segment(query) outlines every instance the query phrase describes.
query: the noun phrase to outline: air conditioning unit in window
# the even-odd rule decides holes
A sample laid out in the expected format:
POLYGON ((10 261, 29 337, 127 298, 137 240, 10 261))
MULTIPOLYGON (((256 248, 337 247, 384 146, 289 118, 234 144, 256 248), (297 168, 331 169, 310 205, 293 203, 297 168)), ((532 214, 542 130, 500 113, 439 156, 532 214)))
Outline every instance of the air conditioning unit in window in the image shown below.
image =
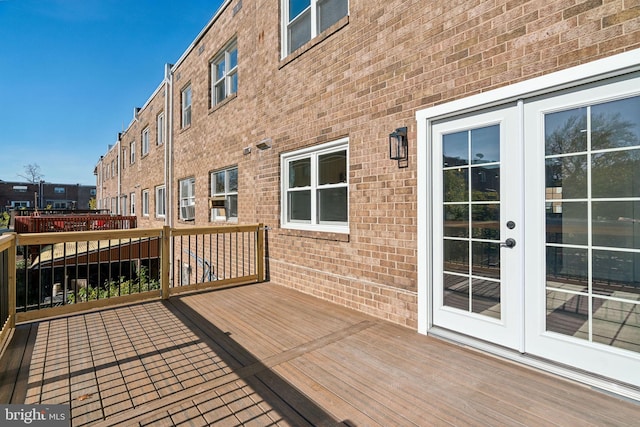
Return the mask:
POLYGON ((195 219, 195 205, 189 205, 187 206, 181 206, 180 214, 182 220, 191 220, 195 219))

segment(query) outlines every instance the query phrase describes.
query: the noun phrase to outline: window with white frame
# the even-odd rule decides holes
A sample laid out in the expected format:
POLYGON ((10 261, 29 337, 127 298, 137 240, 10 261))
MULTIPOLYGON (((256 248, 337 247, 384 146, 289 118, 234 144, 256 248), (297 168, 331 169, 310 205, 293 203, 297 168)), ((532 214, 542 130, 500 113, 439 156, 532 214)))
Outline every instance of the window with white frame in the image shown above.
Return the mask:
POLYGON ((149 216, 149 191, 150 190, 146 189, 142 191, 142 215, 145 216, 149 216))
POLYGON ((28 208, 29 206, 29 201, 11 201, 11 207, 14 208, 20 209, 21 208, 28 208))
POLYGON ((282 0, 282 15, 283 19, 282 28, 283 37, 282 50, 283 48, 282 56, 284 57, 291 53, 313 38, 320 34, 342 18, 348 15, 348 9, 349 5, 348 0, 282 0))
POLYGON ((131 141, 129 149, 130 153, 130 164, 134 164, 135 162, 135 141, 131 141))
POLYGON ((349 233, 348 212, 348 138, 300 150, 283 155, 281 159, 281 179, 283 187, 281 204, 282 220, 283 228, 287 228, 344 233, 349 233))
POLYGON ((166 216, 166 190, 164 185, 156 187, 155 192, 155 217, 162 218, 166 216))
POLYGON ((238 56, 237 43, 234 39, 217 55, 211 63, 211 70, 212 92, 211 97, 212 107, 237 92, 238 84, 238 56))
POLYGON ((195 219, 195 178, 188 178, 179 181, 180 214, 180 219, 187 221, 195 219))
POLYGON ((238 167, 233 167, 211 173, 211 195, 210 199, 211 217, 211 221, 220 220, 233 220, 237 221, 238 215, 238 167))
POLYGON ((135 206, 135 193, 130 193, 130 215, 136 215, 135 206))
POLYGON ((185 128, 191 125, 192 100, 192 90, 190 84, 182 91, 181 96, 181 113, 182 111, 181 120, 181 127, 185 128))
POLYGON ((57 194, 64 194, 65 192, 65 188, 63 187, 54 187, 54 193, 57 194))
POLYGON ((123 150, 122 159, 125 159, 121 162, 122 164, 122 169, 125 169, 127 154, 127 150, 126 146, 123 150))
POLYGON ((156 123, 157 127, 156 138, 156 145, 162 145, 164 142, 164 113, 160 113, 157 117, 156 123))
POLYGON ((150 149, 149 133, 149 129, 147 126, 142 132, 141 138, 142 150, 142 156, 146 155, 148 154, 150 149))

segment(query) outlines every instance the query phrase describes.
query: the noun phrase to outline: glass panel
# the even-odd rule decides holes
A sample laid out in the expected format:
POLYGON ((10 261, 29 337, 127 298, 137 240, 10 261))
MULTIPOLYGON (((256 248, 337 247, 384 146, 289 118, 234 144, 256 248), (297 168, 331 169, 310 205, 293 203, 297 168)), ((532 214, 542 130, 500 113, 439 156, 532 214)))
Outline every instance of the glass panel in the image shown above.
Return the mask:
POLYGON ((443 167, 464 166, 469 164, 468 143, 468 132, 460 132, 448 134, 442 136, 443 152, 443 167))
POLYGON ((228 217, 231 218, 237 218, 238 216, 238 196, 236 195, 230 195, 232 196, 228 196, 227 200, 228 208, 228 217))
POLYGON ((587 108, 582 107, 574 109, 545 115, 545 139, 546 155, 552 155, 587 151, 587 108))
POLYGON ((229 52, 229 65, 228 69, 231 70, 237 66, 238 64, 238 52, 237 48, 235 48, 229 52))
POLYGON ((237 192, 238 190, 238 169, 234 168, 227 171, 228 183, 228 187, 227 192, 237 192))
POLYGON ((308 191, 301 191, 289 192, 288 199, 288 205, 289 221, 301 221, 309 223, 311 219, 311 192, 307 190, 308 191))
POLYGON ((469 209, 467 205, 449 205, 444 207, 444 236, 449 237, 469 237, 469 209))
POLYGON ((576 291, 586 291, 588 288, 588 258, 587 249, 554 247, 546 247, 546 283, 547 287, 551 287, 576 291))
POLYGON ((593 292, 597 294, 636 299, 640 292, 640 254, 614 251, 593 250, 593 292))
POLYGON ((546 160, 546 183, 547 193, 551 188, 556 194, 560 194, 558 198, 570 199, 587 197, 587 155, 577 155, 558 158, 551 158, 546 160))
POLYGON ((500 168, 497 164, 492 166, 476 167, 471 167, 472 195, 472 201, 500 200, 500 168))
POLYGON ((496 162, 500 161, 500 125, 495 125, 471 130, 471 148, 472 164, 478 164, 496 162))
POLYGON ((610 201, 606 202, 592 202, 592 241, 594 246, 601 246, 640 249, 640 202, 622 201, 610 201))
POLYGON ((469 255, 468 242, 466 241, 452 240, 444 240, 443 244, 443 267, 445 271, 469 274, 469 255))
POLYGON ((605 153, 597 154, 592 155, 592 197, 597 198, 628 197, 640 197, 640 150, 624 150, 605 153))
POLYGON ((640 304, 594 298, 593 301, 593 341, 620 348, 640 352, 640 304))
POLYGON ((348 222, 347 187, 341 187, 339 188, 320 189, 317 193, 318 197, 318 217, 320 222, 348 222))
POLYGON ((497 319, 501 319, 500 290, 501 286, 499 282, 492 281, 481 279, 472 279, 472 312, 477 313, 497 319))
POLYGON ((555 291, 548 291, 546 302, 546 330, 566 335, 578 337, 584 339, 589 339, 588 328, 589 297, 585 295, 578 295, 555 291))
POLYGON ((347 15, 348 11, 348 0, 318 0, 318 14, 319 20, 318 27, 320 32, 324 31, 343 17, 347 15))
POLYGON ((218 172, 214 174, 214 191, 216 194, 225 193, 225 173, 223 170, 222 172, 218 172))
POLYGON ((215 85, 215 101, 216 103, 220 102, 225 99, 226 95, 224 80, 215 85))
POLYGON ((500 240, 500 204, 483 204, 481 205, 474 205, 471 207, 472 211, 472 237, 477 238, 495 240, 500 240))
POLYGON ((238 76, 237 72, 235 72, 229 77, 231 81, 231 85, 230 94, 232 94, 237 93, 238 87, 238 76))
POLYGON ((464 168, 460 170, 449 170, 443 171, 443 180, 444 202, 468 202, 468 182, 467 169, 464 168))
POLYGON ((289 0, 289 22, 307 8, 310 7, 311 0, 289 0))
POLYGON ((334 184, 347 182, 347 155, 346 151, 341 151, 320 155, 318 158, 318 185, 334 184))
POLYGON ((582 245, 588 245, 588 204, 585 202, 546 202, 546 235, 547 243, 582 245))
POLYGON ((460 309, 460 310, 469 311, 469 278, 464 276, 460 276, 448 274, 443 274, 443 305, 460 309))
POLYGON ((310 186, 311 182, 311 176, 310 172, 311 168, 311 159, 309 158, 299 160, 291 161, 289 164, 289 188, 304 187, 310 186))
POLYGON ((640 97, 636 96, 631 98, 599 104, 592 107, 591 111, 592 127, 592 150, 633 146, 640 144, 640 97))
POLYGON ((225 75, 226 70, 224 56, 216 65, 216 81, 222 79, 225 75))
POLYGON ((290 25, 289 30, 289 52, 293 52, 305 43, 310 40, 311 36, 311 15, 308 10, 306 13, 290 25))
POLYGON ((500 243, 476 242, 472 242, 472 257, 473 261, 472 272, 473 275, 489 278, 500 279, 500 243))

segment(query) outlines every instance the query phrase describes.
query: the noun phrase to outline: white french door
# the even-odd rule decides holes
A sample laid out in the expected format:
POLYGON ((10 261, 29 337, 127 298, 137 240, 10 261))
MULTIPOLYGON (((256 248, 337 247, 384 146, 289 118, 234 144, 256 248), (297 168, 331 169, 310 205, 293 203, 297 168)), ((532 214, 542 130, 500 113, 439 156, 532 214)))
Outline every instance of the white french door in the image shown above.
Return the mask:
POLYGON ((432 178, 433 182, 433 257, 434 278, 433 299, 433 324, 438 326, 515 349, 522 350, 522 229, 522 169, 521 140, 517 106, 513 105, 496 110, 433 124, 432 178))

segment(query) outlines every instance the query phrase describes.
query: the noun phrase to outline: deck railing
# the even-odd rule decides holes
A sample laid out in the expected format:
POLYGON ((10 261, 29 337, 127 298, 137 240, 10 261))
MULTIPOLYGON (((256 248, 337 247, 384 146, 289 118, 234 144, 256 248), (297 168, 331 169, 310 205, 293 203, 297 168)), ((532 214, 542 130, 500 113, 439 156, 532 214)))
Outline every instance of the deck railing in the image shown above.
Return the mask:
POLYGON ((250 225, 173 229, 169 227, 148 229, 12 234, 0 237, 0 311, 3 328, 0 337, 4 339, 15 323, 151 298, 166 298, 179 293, 226 286, 261 282, 264 277, 264 227, 260 224, 250 225))
POLYGON ((17 216, 14 220, 14 230, 18 233, 38 233, 72 231, 109 230, 134 229, 137 225, 137 216, 119 216, 92 214, 86 214, 84 215, 53 215, 31 216, 17 216))

